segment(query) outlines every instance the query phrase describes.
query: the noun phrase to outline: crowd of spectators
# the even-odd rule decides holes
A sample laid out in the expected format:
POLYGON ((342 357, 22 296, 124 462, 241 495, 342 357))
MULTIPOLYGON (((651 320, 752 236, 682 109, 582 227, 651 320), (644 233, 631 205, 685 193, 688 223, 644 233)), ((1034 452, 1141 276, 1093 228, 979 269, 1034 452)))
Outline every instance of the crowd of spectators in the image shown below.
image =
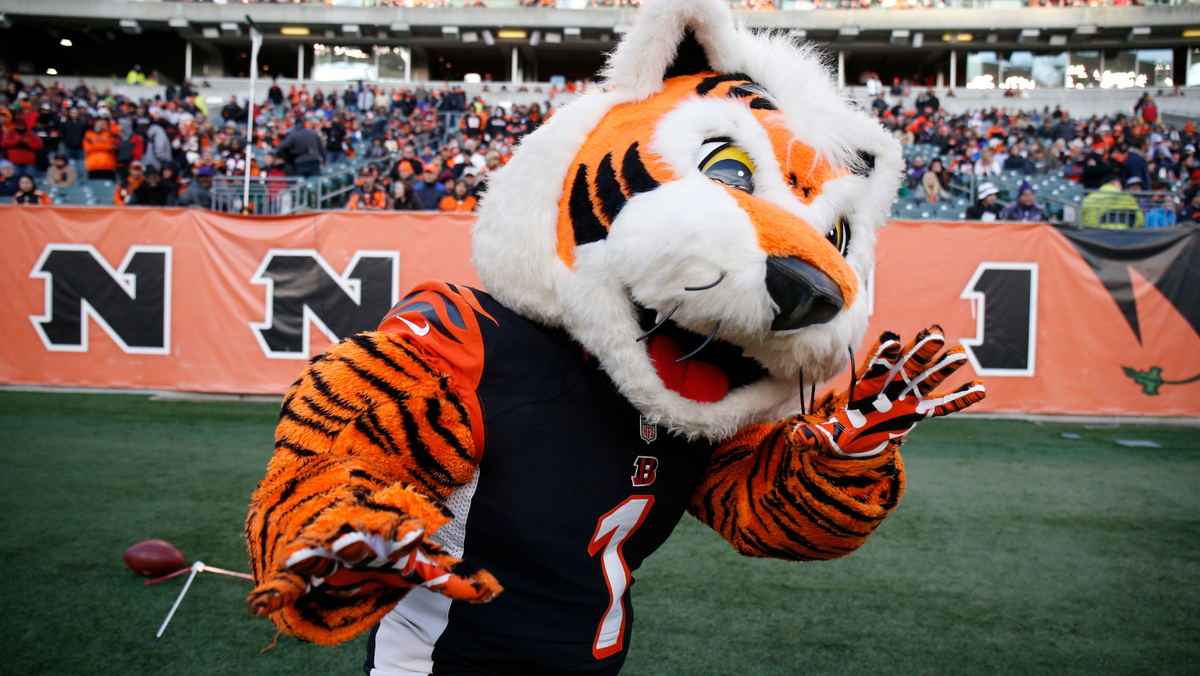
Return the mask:
MULTIPOLYGON (((50 204, 50 196, 38 185, 66 188, 88 179, 111 180, 113 205, 210 207, 214 182, 250 174, 261 179, 318 176, 332 167, 346 171, 359 166, 344 204, 349 209, 474 211, 491 173, 508 161, 514 144, 543 123, 552 106, 488 106, 481 93, 471 99, 459 88, 388 88, 361 83, 330 89, 272 85, 265 99, 249 110, 235 98, 212 110, 190 83, 166 88, 165 96, 136 101, 108 91, 31 83, 11 74, 0 78, 0 199, 21 204, 50 204), (254 114, 253 137, 246 138, 249 115, 254 114)), ((1037 176, 1054 176, 1079 183, 1086 192, 1081 204, 1083 225, 1105 227, 1157 226, 1197 220, 1200 210, 1200 167, 1194 166, 1199 134, 1190 122, 1180 128, 1162 124, 1154 98, 1147 92, 1129 112, 1103 118, 1075 119, 1065 110, 981 110, 959 115, 948 114, 931 88, 911 103, 870 78, 873 114, 905 145, 926 144, 937 149, 931 160, 912 154, 901 198, 932 205, 971 196, 967 219, 1048 220, 1049 211, 1036 194, 1037 176), (999 187, 1001 175, 1029 177, 1017 189, 999 187), (1107 212, 1125 212, 1121 218, 1105 217, 1107 212)))
MULTIPOLYGON (((488 106, 480 95, 470 98, 459 88, 389 88, 360 83, 330 89, 289 86, 286 90, 273 82, 266 99, 250 110, 233 96, 223 107, 210 106, 190 83, 166 88, 165 95, 137 101, 115 92, 37 82, 28 85, 18 75, 0 75, 0 199, 29 203, 50 203, 38 183, 66 188, 85 180, 105 179, 114 182, 112 201, 115 205, 209 207, 214 179, 243 176, 249 162, 250 175, 262 178, 321 175, 323 168, 345 168, 347 162, 361 154, 374 178, 364 193, 350 197, 350 208, 372 208, 472 210, 488 173, 508 161, 514 143, 540 125, 553 110, 547 101, 545 114, 541 105, 488 106), (247 138, 249 115, 254 114, 253 137, 247 138), (387 194, 382 198, 372 196, 377 189, 387 194)), ((368 182, 359 176, 359 190, 368 182)))
POLYGON ((999 110, 994 107, 958 115, 946 113, 932 88, 927 90, 908 108, 879 91, 870 105, 876 116, 904 145, 927 144, 937 148, 932 161, 914 153, 908 163, 902 197, 927 205, 954 200, 974 186, 973 204, 966 211, 967 219, 998 220, 1049 220, 1049 210, 1037 201, 1036 178, 1051 176, 1079 183, 1085 193, 1081 204, 1083 226, 1112 228, 1173 225, 1177 222, 1196 221, 1200 210, 1200 171, 1195 158, 1200 136, 1191 121, 1179 127, 1162 123, 1153 96, 1146 92, 1128 113, 1079 120, 1058 107, 1026 110, 999 110), (1014 192, 1014 198, 1007 206, 1000 204, 1000 177, 1015 173, 1024 178, 1014 192), (1116 217, 1104 217, 1111 212, 1122 214, 1116 217))

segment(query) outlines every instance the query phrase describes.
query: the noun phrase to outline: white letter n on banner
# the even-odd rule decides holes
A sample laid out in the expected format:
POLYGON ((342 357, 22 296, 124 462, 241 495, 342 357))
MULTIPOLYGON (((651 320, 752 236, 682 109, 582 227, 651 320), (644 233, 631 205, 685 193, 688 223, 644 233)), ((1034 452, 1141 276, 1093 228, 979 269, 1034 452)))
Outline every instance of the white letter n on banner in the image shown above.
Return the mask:
POLYGON ((338 274, 319 253, 311 249, 271 249, 250 281, 267 287, 264 321, 250 323, 256 339, 267 358, 307 360, 311 325, 315 324, 329 340, 335 342, 360 332, 374 330, 398 300, 399 251, 357 251, 347 265, 345 274, 338 274))

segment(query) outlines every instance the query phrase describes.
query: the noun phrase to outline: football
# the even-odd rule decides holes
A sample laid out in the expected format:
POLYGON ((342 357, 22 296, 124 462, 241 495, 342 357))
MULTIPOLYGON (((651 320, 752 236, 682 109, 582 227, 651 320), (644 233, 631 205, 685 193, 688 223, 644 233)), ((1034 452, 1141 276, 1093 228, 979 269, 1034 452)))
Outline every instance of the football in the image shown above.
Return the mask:
POLYGON ((160 577, 176 571, 186 567, 186 563, 183 553, 173 545, 163 540, 153 539, 140 542, 131 546, 124 552, 123 559, 127 566, 136 574, 148 577, 160 577))

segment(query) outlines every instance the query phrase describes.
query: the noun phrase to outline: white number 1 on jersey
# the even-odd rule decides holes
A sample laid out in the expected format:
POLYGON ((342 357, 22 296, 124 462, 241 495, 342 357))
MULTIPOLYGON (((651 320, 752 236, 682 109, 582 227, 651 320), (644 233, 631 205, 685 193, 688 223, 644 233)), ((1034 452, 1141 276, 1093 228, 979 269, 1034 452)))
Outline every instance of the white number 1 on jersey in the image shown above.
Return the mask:
POLYGON ((625 625, 625 612, 623 606, 623 596, 629 585, 631 576, 622 551, 623 544, 641 525, 654 502, 654 496, 632 496, 600 518, 588 550, 591 557, 603 549, 601 562, 610 594, 609 605, 598 628, 593 647, 593 654, 599 660, 619 652, 622 648, 625 625))

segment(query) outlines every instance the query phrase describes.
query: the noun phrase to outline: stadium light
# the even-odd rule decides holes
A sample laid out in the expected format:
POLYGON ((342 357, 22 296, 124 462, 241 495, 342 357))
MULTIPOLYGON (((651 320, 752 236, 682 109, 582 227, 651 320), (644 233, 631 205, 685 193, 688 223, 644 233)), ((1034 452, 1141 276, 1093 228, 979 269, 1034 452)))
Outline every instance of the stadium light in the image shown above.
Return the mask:
POLYGON ((542 35, 540 31, 535 31, 531 32, 530 39, 530 47, 536 47, 540 43, 542 35))
POLYGON ((405 22, 395 22, 390 25, 389 30, 399 36, 397 37, 411 37, 411 28, 409 24, 405 22))
POLYGON ((220 24, 220 29, 222 32, 231 34, 240 37, 242 34, 242 30, 240 24, 233 22, 224 22, 220 24))
POLYGON ((788 33, 789 37, 796 41, 806 40, 807 35, 807 31, 804 29, 791 29, 788 33))
POLYGON ((896 30, 892 30, 889 41, 892 45, 905 45, 908 43, 910 36, 910 31, 906 29, 898 29, 896 30))
POLYGON ((1143 40, 1147 39, 1151 33, 1151 27, 1133 27, 1130 31, 1126 40, 1130 42, 1143 40))
POLYGON ((309 28, 304 26, 283 26, 280 30, 280 34, 287 36, 308 36, 311 32, 309 28))
POLYGON ((1200 37, 1200 29, 1188 29, 1182 32, 1182 37, 1187 38, 1195 38, 1200 37))
POLYGON ((549 32, 544 35, 545 41, 549 44, 558 44, 563 41, 562 34, 558 33, 549 32))
POLYGON ((54 68, 47 68, 46 73, 48 75, 57 75, 58 73, 56 69, 54 68))
POLYGON ((4 13, 0 13, 0 28, 8 29, 12 27, 12 23, 4 13))
POLYGON ((442 26, 442 32, 443 38, 447 40, 459 40, 459 28, 456 26, 442 26))
POLYGON ((60 45, 65 47, 69 47, 73 46, 73 44, 71 40, 66 38, 64 38, 60 40, 60 45))
POLYGON ((345 24, 341 26, 342 35, 351 36, 356 36, 360 35, 360 26, 355 24, 345 24))
POLYGON ((129 34, 136 35, 141 33, 141 29, 140 25, 136 20, 128 19, 121 19, 119 22, 119 26, 124 33, 129 34))
POLYGON ((1050 36, 1049 41, 1050 46, 1065 46, 1068 41, 1068 36, 1064 34, 1055 34, 1050 36))
POLYGON ((479 36, 477 32, 473 31, 469 31, 461 33, 461 39, 463 43, 474 43, 479 41, 479 36))
POLYGON ((484 43, 489 46, 493 46, 495 43, 495 38, 490 30, 485 29, 481 32, 481 36, 484 43))
POLYGON ((838 30, 838 41, 853 41, 860 33, 860 29, 857 27, 843 27, 838 30))
POLYGON ((1028 28, 1026 29, 1022 29, 1018 40, 1019 44, 1033 44, 1038 42, 1040 35, 1040 30, 1036 28, 1028 28))
POLYGON ((168 20, 168 26, 172 28, 181 29, 185 29, 189 27, 190 23, 186 18, 179 17, 175 17, 168 20))
POLYGON ((220 33, 218 29, 214 27, 205 27, 202 31, 203 37, 207 39, 216 39, 220 37, 220 33))
POLYGON ((923 32, 918 32, 913 34, 912 39, 912 47, 918 49, 923 46, 923 32))
POLYGON ((576 27, 565 27, 563 30, 563 37, 566 42, 579 42, 581 39, 581 29, 576 27))
POLYGON ((528 33, 523 30, 502 29, 497 32, 497 38, 505 40, 523 40, 528 37, 528 33))

